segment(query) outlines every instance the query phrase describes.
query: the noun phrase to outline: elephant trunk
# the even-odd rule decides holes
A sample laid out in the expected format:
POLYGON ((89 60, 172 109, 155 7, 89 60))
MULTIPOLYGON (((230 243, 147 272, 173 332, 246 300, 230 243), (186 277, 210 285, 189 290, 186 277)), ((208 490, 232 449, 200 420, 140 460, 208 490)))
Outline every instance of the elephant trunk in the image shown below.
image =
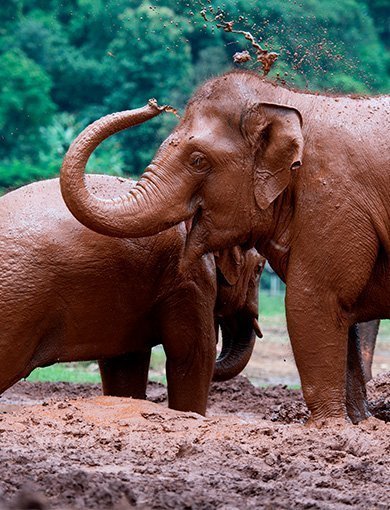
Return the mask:
MULTIPOLYGON (((156 100, 150 100, 148 104, 142 108, 120 112, 105 116, 88 126, 72 143, 64 159, 61 171, 61 190, 65 203, 76 218, 87 227, 99 233, 115 237, 141 237, 153 235, 174 225, 190 216, 193 212, 188 205, 180 205, 183 201, 177 200, 181 192, 179 181, 173 177, 173 171, 169 168, 164 168, 164 173, 159 170, 156 165, 150 165, 140 179, 128 193, 111 199, 105 199, 95 196, 92 189, 88 189, 85 177, 85 167, 90 156, 99 144, 111 135, 128 128, 142 123, 160 114, 167 107, 158 107, 156 100)), ((165 160, 173 160, 169 157, 165 160)))
POLYGON ((219 382, 228 380, 238 375, 246 366, 250 359, 255 343, 256 336, 254 326, 254 318, 243 311, 239 311, 228 317, 221 317, 218 319, 222 334, 222 351, 217 359, 213 376, 213 381, 219 382))

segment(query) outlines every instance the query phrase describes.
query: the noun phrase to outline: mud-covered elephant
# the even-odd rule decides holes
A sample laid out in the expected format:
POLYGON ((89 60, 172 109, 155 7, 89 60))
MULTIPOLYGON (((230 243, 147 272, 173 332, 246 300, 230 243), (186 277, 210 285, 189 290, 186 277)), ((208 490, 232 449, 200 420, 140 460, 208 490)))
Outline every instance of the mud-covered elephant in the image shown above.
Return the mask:
MULTIPOLYGON (((215 363, 216 337, 216 323, 220 325, 224 334, 223 348, 215 369, 215 378, 221 380, 232 377, 242 370, 249 359, 254 343, 257 324, 257 302, 258 282, 262 267, 262 259, 255 250, 244 251, 237 247, 198 259, 184 275, 180 268, 186 237, 185 223, 155 236, 142 239, 121 239, 104 236, 87 229, 72 216, 62 200, 58 178, 29 185, 7 194, 0 199, 0 369, 0 393, 36 368, 61 361, 99 360, 104 394, 144 398, 152 345, 162 344, 166 352, 169 405, 176 409, 205 413, 208 390, 215 363)), ((100 196, 110 196, 130 191, 133 181, 105 176, 90 176, 89 189, 100 196)))
POLYGON ((61 186, 66 203, 76 217, 87 226, 99 232, 113 236, 136 237, 155 234, 184 220, 193 219, 186 243, 185 267, 189 267, 204 253, 234 245, 255 246, 287 285, 286 306, 288 329, 305 399, 311 414, 309 423, 326 424, 350 419, 356 422, 368 416, 365 387, 354 323, 390 317, 390 182, 389 157, 390 97, 335 97, 290 90, 264 80, 252 72, 236 71, 210 80, 200 87, 188 104, 184 115, 179 124, 161 146, 153 160, 129 194, 101 201, 84 187, 84 168, 90 153, 107 136, 156 115, 161 111, 152 103, 139 110, 117 113, 95 122, 74 141, 64 161, 61 186))

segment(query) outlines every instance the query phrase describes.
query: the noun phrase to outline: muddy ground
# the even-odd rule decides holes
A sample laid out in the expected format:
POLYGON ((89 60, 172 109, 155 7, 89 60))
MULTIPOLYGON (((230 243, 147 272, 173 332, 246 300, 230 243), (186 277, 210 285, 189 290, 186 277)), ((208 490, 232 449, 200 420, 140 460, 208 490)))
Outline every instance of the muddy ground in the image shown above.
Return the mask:
POLYGON ((131 509, 292 509, 386 509, 390 508, 390 425, 383 420, 390 420, 390 372, 369 383, 369 394, 373 411, 380 419, 371 419, 360 425, 331 430, 306 429, 302 424, 306 417, 306 409, 299 391, 282 386, 256 388, 244 377, 213 385, 207 419, 192 413, 180 413, 167 409, 165 388, 155 383, 149 386, 149 401, 102 397, 98 385, 72 385, 64 383, 19 383, 5 393, 0 400, 0 508, 7 509, 131 509))

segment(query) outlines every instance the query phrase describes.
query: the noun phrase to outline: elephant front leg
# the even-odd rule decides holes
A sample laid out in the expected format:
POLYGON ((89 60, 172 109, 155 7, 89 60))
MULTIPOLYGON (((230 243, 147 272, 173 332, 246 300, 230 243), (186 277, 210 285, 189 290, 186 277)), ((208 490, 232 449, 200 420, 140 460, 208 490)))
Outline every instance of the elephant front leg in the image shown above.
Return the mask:
POLYGON ((215 364, 216 352, 216 341, 213 311, 213 303, 204 307, 193 306, 200 300, 196 299, 190 303, 183 304, 180 309, 167 307, 162 315, 163 345, 167 357, 166 368, 169 407, 181 411, 190 411, 205 415, 209 390, 215 364))
POLYGON ((328 313, 325 309, 325 300, 320 304, 320 296, 308 295, 303 292, 290 292, 287 285, 286 305, 288 330, 290 336, 295 359, 300 376, 303 394, 311 415, 308 423, 320 426, 348 420, 348 415, 346 405, 346 382, 348 339, 348 324, 337 315, 330 305, 328 313))
POLYGON ((151 349, 143 352, 137 352, 119 356, 114 358, 99 360, 99 367, 101 375, 103 390, 104 395, 123 397, 129 397, 141 399, 146 399, 146 391, 151 352, 151 349))

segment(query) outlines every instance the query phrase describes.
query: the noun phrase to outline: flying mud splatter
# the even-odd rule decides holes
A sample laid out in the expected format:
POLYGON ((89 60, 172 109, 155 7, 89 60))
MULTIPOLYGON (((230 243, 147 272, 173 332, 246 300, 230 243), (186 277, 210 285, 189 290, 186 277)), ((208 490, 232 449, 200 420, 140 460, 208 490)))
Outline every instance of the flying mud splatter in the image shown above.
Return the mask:
POLYGON ((174 115, 178 118, 181 118, 179 114, 178 115, 178 110, 173 107, 169 105, 164 105, 160 106, 155 98, 152 98, 148 100, 148 104, 156 108, 160 111, 164 111, 168 113, 172 113, 174 115))
POLYGON ((233 59, 234 63, 239 63, 237 64, 245 63, 252 60, 252 59, 248 51, 246 50, 245 50, 241 52, 237 52, 233 55, 233 59))
MULTIPOLYGON (((234 29, 235 21, 225 21, 223 12, 214 13, 214 9, 211 5, 208 10, 214 17, 210 20, 207 16, 207 9, 205 8, 200 11, 201 15, 206 22, 217 22, 216 27, 226 32, 243 35, 246 40, 250 41, 252 47, 254 48, 256 57, 256 62, 260 65, 263 72, 263 76, 266 76, 270 71, 273 65, 276 61, 279 55, 275 52, 271 52, 261 46, 250 32, 242 30, 238 30, 234 29)), ((248 51, 244 51, 242 52, 237 52, 233 57, 234 63, 243 63, 252 60, 248 51)))

